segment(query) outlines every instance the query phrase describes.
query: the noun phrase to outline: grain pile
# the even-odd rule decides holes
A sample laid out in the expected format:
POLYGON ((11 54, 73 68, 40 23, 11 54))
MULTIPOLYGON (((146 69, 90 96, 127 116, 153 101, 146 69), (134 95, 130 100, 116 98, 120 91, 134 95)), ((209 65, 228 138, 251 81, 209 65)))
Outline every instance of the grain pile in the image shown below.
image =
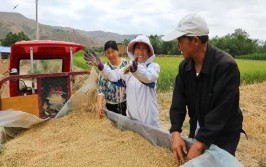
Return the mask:
POLYGON ((62 167, 69 166, 73 167, 94 166, 128 166, 132 167, 137 166, 156 166, 160 167, 165 166, 176 166, 172 153, 168 150, 158 147, 152 145, 139 135, 130 131, 125 131, 123 132, 118 129, 107 119, 98 119, 94 112, 87 112, 75 111, 66 116, 59 119, 53 119, 38 125, 23 133, 5 144, 3 153, 0 156, 0 167, 52 167, 62 167))

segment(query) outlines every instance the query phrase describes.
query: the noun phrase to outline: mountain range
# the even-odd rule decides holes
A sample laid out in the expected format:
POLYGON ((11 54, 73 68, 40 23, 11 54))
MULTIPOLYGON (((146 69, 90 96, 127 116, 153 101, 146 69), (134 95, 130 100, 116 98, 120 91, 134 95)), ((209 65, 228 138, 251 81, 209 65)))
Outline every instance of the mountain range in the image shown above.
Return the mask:
MULTIPOLYGON (((69 27, 65 27, 46 25, 39 23, 39 40, 53 40, 66 41, 78 43, 82 44, 86 46, 95 47, 103 46, 104 43, 109 40, 114 40, 118 42, 122 42, 126 39, 130 40, 134 38, 137 34, 125 35, 121 35, 116 33, 100 31, 87 31, 76 29, 69 27)), ((16 33, 23 32, 32 40, 36 38, 36 21, 32 19, 29 19, 19 13, 7 12, 0 12, 0 40, 4 38, 9 32, 16 33)))

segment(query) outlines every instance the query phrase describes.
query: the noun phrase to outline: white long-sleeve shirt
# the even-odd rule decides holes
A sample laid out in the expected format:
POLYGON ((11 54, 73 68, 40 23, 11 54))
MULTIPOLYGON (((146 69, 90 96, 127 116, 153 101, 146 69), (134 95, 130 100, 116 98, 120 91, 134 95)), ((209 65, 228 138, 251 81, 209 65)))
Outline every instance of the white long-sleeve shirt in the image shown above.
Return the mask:
MULTIPOLYGON (((159 76, 160 68, 158 64, 151 61, 156 57, 153 55, 144 63, 138 63, 137 69, 134 73, 130 73, 124 74, 124 68, 120 69, 112 70, 106 65, 104 65, 104 69, 101 72, 102 76, 113 82, 116 82, 120 79, 124 80, 126 84, 127 104, 127 116, 131 118, 153 126, 159 127, 159 114, 156 95, 156 87, 155 85, 159 76)), ((132 58, 134 55, 128 55, 132 58)))

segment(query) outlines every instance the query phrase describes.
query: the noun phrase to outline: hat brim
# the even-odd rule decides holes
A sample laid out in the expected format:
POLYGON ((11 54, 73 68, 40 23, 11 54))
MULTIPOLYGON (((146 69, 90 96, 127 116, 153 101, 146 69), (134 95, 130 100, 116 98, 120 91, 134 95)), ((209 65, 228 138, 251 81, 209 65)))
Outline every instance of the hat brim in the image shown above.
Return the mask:
POLYGON ((175 31, 173 31, 165 35, 161 38, 163 41, 171 41, 180 37, 186 34, 185 32, 175 31))
POLYGON ((129 53, 130 51, 133 55, 133 49, 134 45, 136 42, 134 40, 132 43, 131 41, 128 45, 128 49, 127 47, 129 53))
POLYGON ((137 43, 146 43, 144 44, 148 45, 150 51, 150 55, 148 56, 150 56, 154 55, 154 51, 153 47, 149 44, 143 41, 133 41, 135 40, 131 41, 128 45, 128 52, 132 52, 130 53, 134 54, 134 45, 137 43))

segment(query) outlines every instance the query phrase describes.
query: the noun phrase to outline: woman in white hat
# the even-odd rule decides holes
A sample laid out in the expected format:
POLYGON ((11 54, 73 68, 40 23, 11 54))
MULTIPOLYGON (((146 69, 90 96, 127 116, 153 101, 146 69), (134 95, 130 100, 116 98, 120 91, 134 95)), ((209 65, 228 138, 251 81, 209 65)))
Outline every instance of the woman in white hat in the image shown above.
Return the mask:
POLYGON ((131 118, 153 126, 159 127, 159 113, 157 104, 156 91, 156 83, 159 76, 160 68, 157 63, 152 62, 155 57, 154 50, 152 46, 148 37, 143 35, 139 35, 133 40, 128 44, 128 55, 130 58, 132 63, 128 66, 122 69, 118 69, 114 70, 107 66, 102 64, 99 58, 95 53, 91 53, 87 54, 84 58, 88 63, 98 67, 101 72, 102 76, 113 82, 116 82, 121 79, 126 82, 127 106, 127 116, 131 118))

